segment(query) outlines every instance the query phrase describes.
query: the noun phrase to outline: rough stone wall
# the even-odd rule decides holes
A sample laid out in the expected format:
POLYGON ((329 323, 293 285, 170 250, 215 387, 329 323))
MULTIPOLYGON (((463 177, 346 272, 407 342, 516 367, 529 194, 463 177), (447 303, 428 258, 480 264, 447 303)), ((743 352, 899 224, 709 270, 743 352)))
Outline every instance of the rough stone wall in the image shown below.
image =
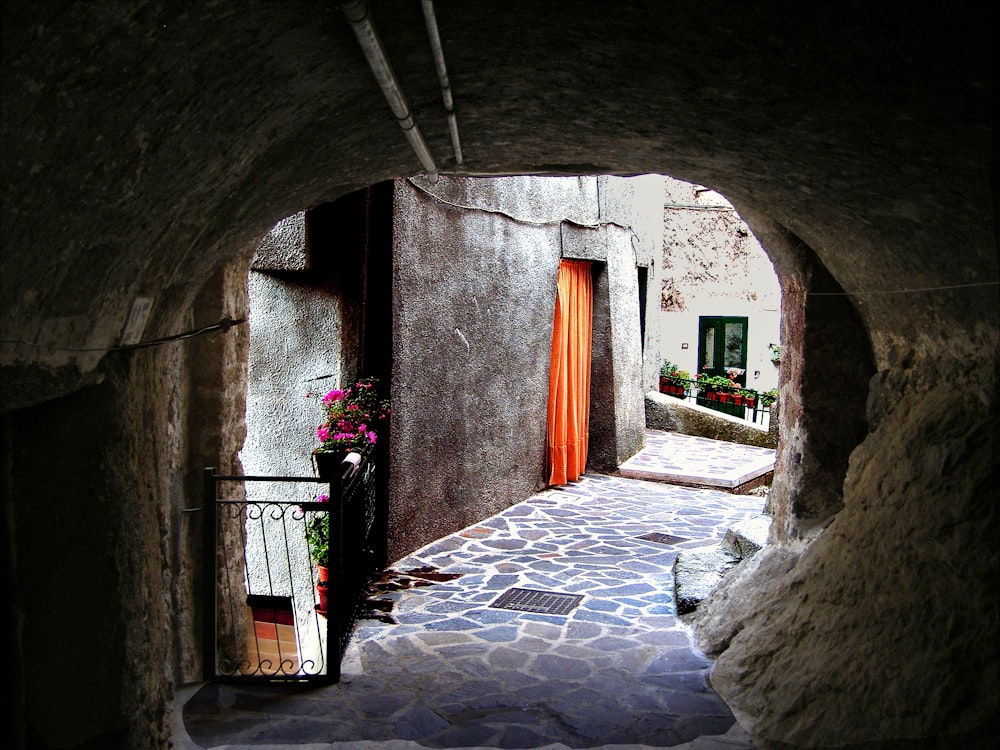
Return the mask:
POLYGON ((941 361, 911 360, 904 366, 885 369, 872 379, 874 403, 892 404, 884 415, 871 414, 875 429, 852 456, 844 493, 844 509, 823 529, 815 529, 808 544, 767 546, 741 576, 730 580, 694 615, 703 648, 719 656, 712 677, 745 728, 804 747, 870 742, 885 737, 956 736, 938 747, 982 747, 981 729, 994 720, 997 675, 990 642, 999 611, 996 596, 967 597, 967 591, 985 591, 996 583, 996 466, 991 434, 997 414, 986 407, 994 380, 988 368, 977 362, 963 378, 958 369, 941 372, 941 361), (955 386, 967 388, 968 399, 956 404, 949 394, 955 386), (967 744, 959 737, 971 732, 979 736, 967 744), (873 673, 874 679, 859 679, 859 672, 873 673))
MULTIPOLYGON (((833 716, 850 716, 848 731, 888 739, 953 727, 997 709, 995 484, 983 486, 979 446, 995 444, 995 357, 998 341, 997 260, 992 183, 993 30, 974 6, 908 8, 853 0, 832 4, 736 3, 725 12, 697 2, 616 4, 528 3, 496 12, 496 4, 473 0, 438 8, 467 160, 463 175, 661 173, 712 187, 730 199, 758 237, 771 221, 806 244, 853 303, 870 343, 877 375, 868 385, 868 436, 851 455, 850 481, 828 480, 844 507, 819 538, 806 576, 786 581, 778 558, 796 559, 809 538, 778 543, 717 613, 735 623, 750 606, 752 586, 765 596, 743 629, 718 640, 734 648, 723 692, 743 720, 772 737, 800 737, 813 725, 815 744, 838 744, 845 730, 833 716), (798 667, 838 654, 842 668, 833 682, 799 680, 798 667), (875 614, 906 611, 896 640, 875 614), (879 708, 879 690, 909 712, 905 720, 879 708), (812 608, 811 586, 825 592, 816 618, 797 619, 812 608), (952 709, 942 685, 967 697, 963 710, 952 709), (931 399, 928 412, 908 405, 909 398, 931 399), (882 599, 855 612, 868 591, 882 599), (916 597, 912 569, 924 570, 916 597), (894 669, 906 660, 929 669, 894 669)), ((4 4, 0 110, 3 178, 0 253, 5 479, 13 519, 62 491, 29 487, 14 478, 43 465, 54 433, 74 425, 73 446, 103 453, 119 472, 138 465, 146 481, 137 501, 134 478, 80 494, 116 506, 171 513, 177 477, 153 481, 150 466, 171 467, 166 393, 192 374, 186 367, 149 366, 149 397, 119 398, 120 387, 54 402, 60 396, 119 376, 115 357, 103 352, 117 341, 135 296, 154 298, 149 338, 185 330, 192 303, 215 268, 250 249, 279 219, 362 187, 419 170, 342 17, 297 3, 78 3, 61 6, 13 0, 4 4), (135 425, 134 440, 121 442, 122 425, 135 425)), ((446 127, 419 6, 375 5, 375 20, 433 153, 451 171, 446 127)), ((148 663, 103 661, 104 673, 70 677, 94 712, 59 715, 69 745, 119 729, 118 719, 104 711, 129 690, 136 708, 124 719, 137 734, 163 720, 164 689, 148 663), (138 670, 151 689, 132 689, 138 670)), ((158 598, 134 588, 102 589, 108 609, 75 611, 77 628, 67 633, 44 588, 17 592, 33 621, 85 649, 107 616, 142 631, 143 623, 170 623, 170 662, 194 635, 165 615, 158 598)), ((15 581, 59 532, 24 524, 8 528, 15 581)), ((86 524, 77 555, 100 560, 108 548, 105 507, 95 500, 93 510, 65 522, 86 524)), ((172 564, 141 522, 122 529, 109 543, 144 551, 147 569, 164 571, 172 564)), ((803 385, 855 360, 855 350, 819 350, 803 385)), ((32 680, 30 721, 59 690, 32 680)), ((801 399, 804 423, 830 441, 838 433, 810 415, 810 400, 801 399)), ((35 651, 15 644, 26 674, 36 668, 35 651)), ((784 396, 798 398, 796 380, 783 380, 784 396)), ((133 747, 162 746, 151 731, 133 747)), ((821 475, 825 457, 810 453, 821 475)))
MULTIPOLYGON (((169 483, 171 502, 160 511, 165 514, 163 558, 170 567, 165 585, 170 592, 171 630, 174 654, 173 664, 174 684, 184 684, 201 679, 203 672, 201 641, 191 635, 200 631, 202 595, 206 566, 203 550, 201 513, 177 511, 178 506, 188 509, 203 507, 202 471, 207 467, 214 467, 218 473, 237 475, 245 473, 239 456, 246 434, 247 365, 249 349, 249 326, 246 322, 227 331, 189 340, 187 365, 182 371, 187 378, 190 397, 184 422, 179 427, 188 438, 182 497, 177 498, 178 484, 169 474, 162 479, 169 483)), ((225 315, 248 321, 249 311, 247 275, 251 258, 243 256, 216 272, 201 289, 192 306, 192 321, 196 327, 210 325, 225 315)), ((241 618, 231 618, 231 610, 220 602, 219 619, 221 628, 233 633, 246 625, 241 618)), ((240 536, 225 553, 240 555, 243 546, 235 546, 240 536)), ((135 447, 142 456, 141 444, 135 447)))
POLYGON ((780 434, 773 491, 776 509, 771 530, 774 540, 789 541, 828 521, 843 506, 843 482, 850 455, 869 429, 865 412, 868 395, 868 382, 876 368, 866 329, 858 314, 858 300, 846 295, 812 251, 800 239, 763 220, 758 220, 759 231, 782 277, 782 337, 783 346, 780 370, 780 434))
MULTIPOLYGON (((4 416, 13 459, 5 476, 5 492, 13 500, 11 524, 21 538, 36 541, 19 545, 11 595, 18 626, 13 636, 24 659, 24 713, 26 746, 55 747, 74 746, 84 739, 108 747, 165 747, 174 686, 201 677, 200 646, 195 638, 177 638, 181 632, 198 632, 202 566, 200 514, 182 511, 201 506, 201 466, 215 466, 224 471, 239 471, 236 453, 243 437, 242 369, 245 362, 245 330, 238 325, 230 331, 111 356, 104 382, 68 396, 4 416)), ((245 265, 232 273, 220 272, 206 284, 188 322, 198 327, 217 322, 224 314, 245 317, 245 265)))

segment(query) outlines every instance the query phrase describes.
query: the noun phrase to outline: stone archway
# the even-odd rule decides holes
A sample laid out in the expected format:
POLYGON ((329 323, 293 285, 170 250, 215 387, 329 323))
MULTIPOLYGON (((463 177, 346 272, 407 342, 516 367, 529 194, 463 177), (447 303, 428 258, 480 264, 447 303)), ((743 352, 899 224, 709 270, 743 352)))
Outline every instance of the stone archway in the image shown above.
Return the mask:
MULTIPOLYGON (((786 272, 792 289, 853 295, 804 297, 804 352, 801 393, 843 388, 864 379, 867 341, 875 370, 864 395, 867 429, 857 449, 805 398, 797 428, 803 444, 787 455, 791 485, 781 545, 716 605, 716 618, 702 627, 719 656, 720 689, 745 723, 763 736, 812 745, 959 733, 985 726, 996 707, 995 355, 997 344, 996 248, 990 181, 992 70, 986 24, 965 8, 944 16, 850 2, 830 9, 754 3, 720 14, 702 4, 613 6, 554 3, 496 13, 493 3, 470 2, 438 9, 466 156, 462 171, 442 156, 444 170, 469 174, 669 174, 725 193, 762 239, 774 234, 802 264, 786 272), (758 585, 754 606, 734 601, 758 585), (846 320, 852 332, 845 345, 835 334, 846 320)), ((54 14, 43 4, 5 4, 3 22, 3 331, 4 485, 15 552, 5 569, 16 593, 8 619, 26 680, 17 704, 26 735, 63 746, 106 736, 112 744, 165 745, 171 688, 197 673, 197 648, 178 643, 171 612, 195 616, 177 581, 195 559, 183 555, 198 497, 184 479, 207 460, 185 416, 197 386, 191 351, 175 344, 140 350, 116 349, 135 298, 153 299, 143 339, 164 339, 188 329, 193 303, 217 267, 251 250, 278 218, 378 181, 419 170, 340 15, 290 3, 250 6, 225 2, 204 7, 76 4, 54 14), (62 642, 42 639, 80 609, 53 609, 48 566, 58 558, 85 560, 107 606, 62 642), (57 688, 38 677, 59 662, 75 664, 57 688), (90 643, 111 643, 116 658, 59 659, 86 654, 90 643), (32 523, 41 507, 54 508, 51 524, 32 523), (75 505, 58 477, 73 475, 75 505), (63 457, 43 459, 54 443, 63 457)), ((448 154, 447 134, 419 7, 374 8, 382 35, 433 152, 448 154)))

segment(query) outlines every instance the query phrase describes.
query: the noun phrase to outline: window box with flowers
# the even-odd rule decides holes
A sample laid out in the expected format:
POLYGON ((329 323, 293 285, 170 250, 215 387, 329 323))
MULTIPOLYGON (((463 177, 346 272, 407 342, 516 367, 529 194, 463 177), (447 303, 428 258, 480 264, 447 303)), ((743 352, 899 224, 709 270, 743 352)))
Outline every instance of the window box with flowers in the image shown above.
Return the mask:
POLYGON ((319 614, 326 615, 330 564, 334 565, 340 586, 351 585, 343 580, 343 558, 357 558, 367 546, 367 537, 371 530, 366 515, 373 511, 373 501, 369 489, 373 481, 374 451, 379 434, 389 418, 389 402, 379 395, 377 380, 367 377, 344 389, 333 389, 324 393, 308 392, 305 397, 320 399, 324 420, 315 430, 320 444, 311 452, 317 475, 330 483, 330 492, 336 505, 326 493, 315 498, 317 504, 327 504, 329 511, 312 504, 306 509, 305 534, 310 556, 317 569, 316 591, 319 599, 316 609, 319 614), (338 560, 331 560, 330 513, 336 513, 338 538, 335 542, 338 560))
POLYGON ((687 390, 689 386, 690 377, 690 373, 681 369, 676 365, 666 359, 660 369, 659 390, 662 393, 675 396, 684 399, 687 395, 687 390))
POLYGON ((724 395, 727 402, 731 391, 732 382, 727 378, 700 373, 697 378, 697 383, 700 394, 709 401, 722 401, 724 395))
POLYGON ((672 375, 676 372, 677 366, 668 360, 664 360, 661 366, 659 376, 659 391, 662 393, 670 393, 669 387, 672 375))
POLYGON ((364 454, 375 445, 379 431, 387 421, 390 413, 389 402, 379 396, 377 381, 373 378, 364 378, 345 389, 333 389, 322 395, 311 391, 306 394, 306 398, 320 398, 325 421, 317 427, 316 435, 321 444, 312 453, 318 477, 339 482, 358 468, 364 454))

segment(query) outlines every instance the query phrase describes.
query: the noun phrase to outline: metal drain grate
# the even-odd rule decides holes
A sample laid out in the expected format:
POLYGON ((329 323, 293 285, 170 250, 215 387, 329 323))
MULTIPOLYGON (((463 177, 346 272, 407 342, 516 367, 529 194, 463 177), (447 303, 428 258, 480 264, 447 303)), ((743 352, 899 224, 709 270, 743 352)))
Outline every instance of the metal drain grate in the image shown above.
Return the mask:
POLYGON ((516 588, 512 588, 503 593, 499 598, 488 606, 496 608, 550 615, 566 615, 579 604, 584 595, 567 594, 563 593, 516 588))
POLYGON ((672 545, 687 541, 688 539, 664 533, 656 532, 646 534, 636 537, 638 539, 665 545, 672 545))

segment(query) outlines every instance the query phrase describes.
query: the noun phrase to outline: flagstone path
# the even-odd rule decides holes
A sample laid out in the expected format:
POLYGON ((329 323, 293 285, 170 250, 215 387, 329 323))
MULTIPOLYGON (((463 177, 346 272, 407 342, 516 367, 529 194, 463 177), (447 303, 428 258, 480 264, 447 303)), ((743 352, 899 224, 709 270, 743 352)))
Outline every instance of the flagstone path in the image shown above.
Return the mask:
MULTIPOLYGON (((186 703, 183 719, 189 737, 198 747, 257 747, 312 743, 340 747, 356 741, 408 740, 424 748, 536 748, 558 743, 573 749, 627 744, 667 748, 693 741, 692 747, 753 747, 749 739, 714 738, 733 727, 734 717, 707 681, 711 663, 695 646, 674 612, 671 567, 678 551, 718 543, 733 522, 760 513, 764 498, 604 475, 586 475, 578 482, 539 494, 469 528, 439 540, 397 562, 386 575, 370 619, 361 620, 345 658, 341 683, 320 688, 291 685, 205 685, 186 703), (491 607, 512 589, 558 594, 568 610, 562 615, 491 607)), ((756 462, 759 449, 748 449, 744 459, 756 462)))

